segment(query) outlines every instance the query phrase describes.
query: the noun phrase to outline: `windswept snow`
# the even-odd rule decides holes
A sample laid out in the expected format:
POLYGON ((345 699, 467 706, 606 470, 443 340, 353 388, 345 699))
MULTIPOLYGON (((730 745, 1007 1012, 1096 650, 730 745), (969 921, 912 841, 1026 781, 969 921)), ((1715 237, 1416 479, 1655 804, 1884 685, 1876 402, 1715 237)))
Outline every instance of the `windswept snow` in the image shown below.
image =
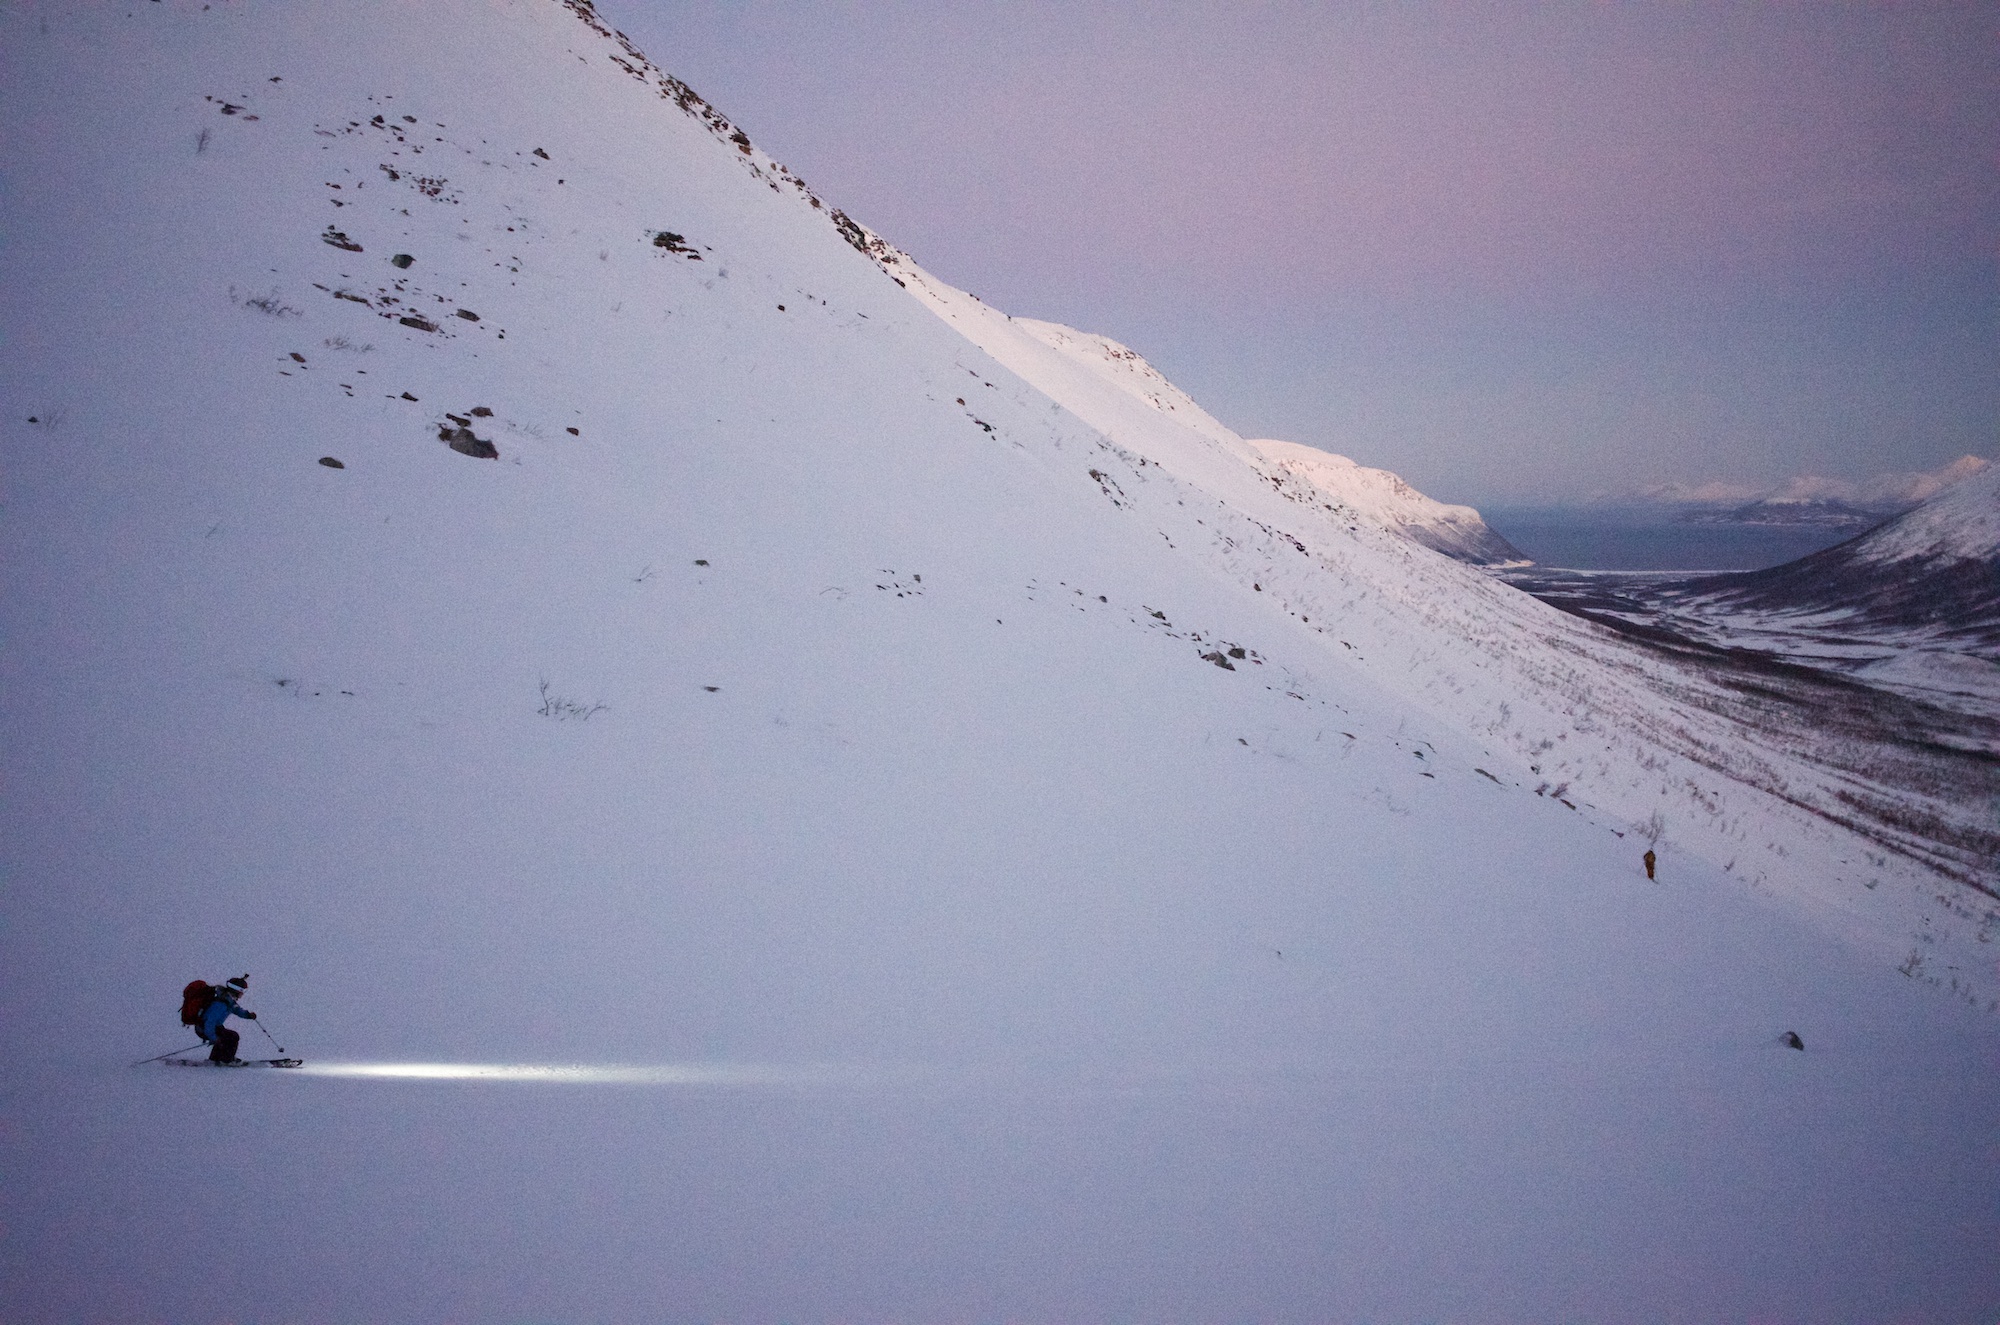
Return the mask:
POLYGON ((0 8, 0 113, 14 127, 0 217, 4 808, 7 1172, 0 1315, 14 1319, 1588 1319, 1977 1318, 2000 1300, 1991 1162, 2000 990, 1975 752, 1884 738, 1838 705, 1569 616, 1406 537, 1363 498, 1232 432, 1115 342, 1004 315, 943 284, 820 197, 579 2, 164 3, 0 8), (248 968, 264 1031, 309 1065, 282 1075, 126 1068, 177 1044, 180 985, 248 968), (228 1221, 213 1254, 189 1253, 190 1210, 228 1221))

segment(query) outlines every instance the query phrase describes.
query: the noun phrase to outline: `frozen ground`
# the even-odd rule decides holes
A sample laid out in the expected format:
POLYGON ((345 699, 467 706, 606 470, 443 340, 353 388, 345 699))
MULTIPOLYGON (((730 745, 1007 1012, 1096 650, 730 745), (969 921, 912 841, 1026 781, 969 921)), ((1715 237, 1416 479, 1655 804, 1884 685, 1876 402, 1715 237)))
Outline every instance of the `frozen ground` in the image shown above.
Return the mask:
POLYGON ((577 9, 544 0, 303 6, 19 3, 0 9, 0 114, 19 128, 0 201, 0 463, 5 1050, 0 1315, 11 1321, 1136 1319, 1964 1321, 1998 1310, 2000 974, 1967 854, 1938 833, 1835 823, 1816 799, 1861 788, 1956 830, 1975 815, 1964 789, 1922 785, 1942 755, 1860 781, 1810 739, 1733 718, 1712 668, 1643 649, 1366 522, 1122 360, 1078 358, 914 269, 577 9), (310 1069, 248 1074, 126 1065, 175 1046, 179 986, 247 969, 265 1026, 310 1069), (1662 876, 1644 878, 1641 833, 1654 814, 1662 876))

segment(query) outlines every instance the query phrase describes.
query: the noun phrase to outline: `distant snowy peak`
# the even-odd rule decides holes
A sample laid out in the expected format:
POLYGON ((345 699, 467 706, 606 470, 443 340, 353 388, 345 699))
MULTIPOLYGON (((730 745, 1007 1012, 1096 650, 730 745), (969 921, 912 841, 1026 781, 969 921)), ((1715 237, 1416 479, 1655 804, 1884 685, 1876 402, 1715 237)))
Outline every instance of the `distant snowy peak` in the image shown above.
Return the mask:
POLYGON ((1329 496, 1370 521, 1456 559, 1477 565, 1526 565, 1530 560, 1486 524, 1477 510, 1469 506, 1443 504, 1422 494, 1394 472, 1362 466, 1346 457, 1296 443, 1257 438, 1247 443, 1283 473, 1329 496))
POLYGON ((1965 477, 1947 487, 1916 508, 1892 520, 1847 547, 1852 558, 1884 563, 1921 559, 1927 561, 2000 561, 2000 467, 1981 462, 1965 477))
POLYGON ((1902 639, 1969 644, 2000 662, 2000 607, 2000 466, 1981 465, 1971 474, 1919 506, 1852 540, 1781 566, 1694 582, 1682 591, 1690 601, 1769 614, 1834 614, 1844 631, 1892 632, 1902 639))
POLYGON ((1654 485, 1620 497, 1605 497, 1604 501, 1681 507, 1682 518, 1693 522, 1866 527, 1919 505, 1952 485, 1986 471, 1992 462, 1969 454, 1933 471, 1885 473, 1865 480, 1836 479, 1813 475, 1798 475, 1771 489, 1721 482, 1692 485, 1677 483, 1654 485))

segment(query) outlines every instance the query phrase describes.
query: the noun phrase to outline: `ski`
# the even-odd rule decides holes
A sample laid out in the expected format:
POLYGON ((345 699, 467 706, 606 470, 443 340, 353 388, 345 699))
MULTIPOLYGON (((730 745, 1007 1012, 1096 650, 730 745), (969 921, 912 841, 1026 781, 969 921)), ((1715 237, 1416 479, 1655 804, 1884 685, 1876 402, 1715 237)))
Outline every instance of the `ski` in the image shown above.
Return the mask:
POLYGON ((298 1068, 303 1066, 303 1059, 286 1057, 269 1059, 239 1059, 228 1062, 218 1062, 205 1058, 169 1058, 164 1060, 168 1065, 177 1066, 230 1068, 298 1068))

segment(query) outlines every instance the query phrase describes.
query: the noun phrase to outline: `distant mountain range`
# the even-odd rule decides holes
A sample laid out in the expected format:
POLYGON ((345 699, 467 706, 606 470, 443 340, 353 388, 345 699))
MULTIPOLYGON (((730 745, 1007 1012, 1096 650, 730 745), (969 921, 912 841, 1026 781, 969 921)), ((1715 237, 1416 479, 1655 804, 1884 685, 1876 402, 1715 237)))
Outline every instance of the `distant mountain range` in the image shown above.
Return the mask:
POLYGON ((1796 476, 1773 488, 1717 482, 1694 485, 1673 483, 1653 485, 1625 493, 1598 497, 1597 504, 1675 507, 1675 518, 1692 523, 1823 526, 1864 530, 1912 509, 1953 484, 1987 470, 1992 462, 1969 454, 1934 471, 1889 473, 1863 480, 1843 480, 1811 475, 1796 476))
POLYGON ((1922 638, 1956 639, 1978 646, 1988 655, 2000 642, 2000 469, 1980 461, 1963 480, 1861 536, 1783 566, 1692 582, 1678 597, 1717 611, 1829 615, 1846 632, 1868 629, 1913 632, 1922 638))
POLYGON ((1512 567, 1503 569, 1504 579, 1567 611, 1658 641, 1685 640, 1742 658, 1761 657, 1811 668, 1920 701, 1899 720, 1933 727, 1933 737, 1990 759, 1996 749, 1989 721, 2000 717, 2000 466, 1982 465, 1917 506, 1836 545, 1770 568, 1686 578, 1512 567))

